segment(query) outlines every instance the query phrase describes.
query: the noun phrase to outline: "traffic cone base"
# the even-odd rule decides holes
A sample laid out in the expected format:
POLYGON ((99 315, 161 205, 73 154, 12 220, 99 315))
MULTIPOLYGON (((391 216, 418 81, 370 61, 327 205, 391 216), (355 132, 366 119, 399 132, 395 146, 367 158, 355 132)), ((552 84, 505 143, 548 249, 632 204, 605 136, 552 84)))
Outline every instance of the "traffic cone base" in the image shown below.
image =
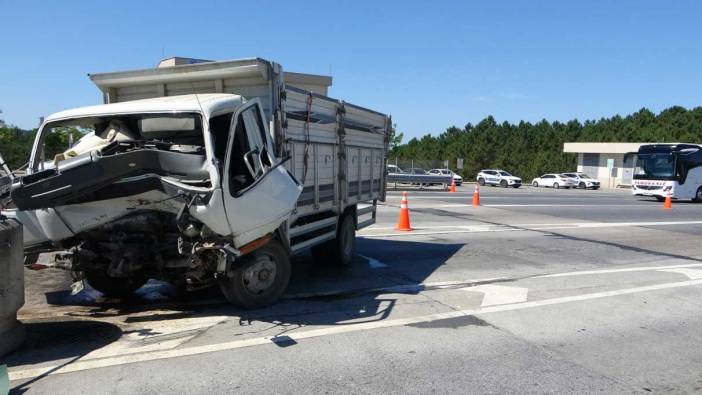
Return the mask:
POLYGON ((400 211, 397 223, 395 229, 399 231, 412 231, 410 223, 409 211, 407 199, 407 193, 403 191, 403 195, 400 204, 400 211))
POLYGON ((669 210, 673 209, 672 208, 672 198, 670 192, 668 192, 665 199, 664 204, 664 209, 669 210))

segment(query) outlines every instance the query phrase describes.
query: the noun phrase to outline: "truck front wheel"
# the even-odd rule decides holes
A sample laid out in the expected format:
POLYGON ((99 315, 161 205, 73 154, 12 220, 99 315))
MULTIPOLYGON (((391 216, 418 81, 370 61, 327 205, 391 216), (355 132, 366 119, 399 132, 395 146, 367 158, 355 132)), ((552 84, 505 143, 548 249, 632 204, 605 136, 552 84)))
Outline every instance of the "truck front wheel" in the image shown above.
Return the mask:
POLYGON ((126 277, 110 277, 105 271, 86 271, 85 278, 89 285, 106 296, 118 298, 122 298, 130 296, 137 290, 143 286, 148 280, 147 276, 140 272, 135 272, 126 277))
POLYGON ((278 240, 274 239, 248 255, 244 256, 240 262, 236 262, 234 268, 226 275, 218 279, 220 289, 229 302, 247 309, 254 309, 268 306, 276 302, 287 288, 291 273, 291 266, 288 252, 278 240))
POLYGON ((319 245, 312 248, 312 253, 316 261, 325 263, 330 262, 342 266, 349 266, 353 260, 356 250, 356 223, 352 212, 349 212, 343 216, 338 225, 336 238, 319 245))

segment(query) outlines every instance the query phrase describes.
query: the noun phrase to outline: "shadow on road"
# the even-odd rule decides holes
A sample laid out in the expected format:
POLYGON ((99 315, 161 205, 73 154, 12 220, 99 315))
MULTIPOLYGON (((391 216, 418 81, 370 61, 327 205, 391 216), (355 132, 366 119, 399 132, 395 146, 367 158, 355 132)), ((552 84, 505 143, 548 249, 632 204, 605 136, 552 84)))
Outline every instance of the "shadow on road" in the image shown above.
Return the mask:
MULTIPOLYGON (((48 361, 74 359, 119 339, 123 334, 120 328, 103 320, 109 319, 135 326, 135 331, 152 323, 177 319, 225 316, 235 335, 254 335, 258 332, 276 333, 274 343, 282 347, 294 345, 294 341, 284 341, 287 331, 307 325, 326 326, 385 320, 396 306, 396 299, 389 294, 418 293, 423 288, 420 284, 455 254, 464 245, 396 240, 358 239, 358 255, 350 267, 340 267, 331 262, 317 262, 305 253, 294 258, 292 278, 286 294, 278 304, 260 310, 243 310, 228 304, 216 288, 196 292, 185 296, 170 291, 167 283, 151 282, 134 297, 126 300, 107 299, 93 294, 71 296, 68 289, 44 292, 48 306, 43 307, 42 312, 59 309, 51 320, 75 319, 79 317, 80 321, 33 323, 28 324, 29 337, 24 347, 10 356, 7 363, 11 366, 33 364, 48 361), (166 297, 148 299, 155 293, 166 297), (72 309, 62 314, 60 309, 67 307, 72 309), (246 332, 246 327, 251 327, 251 332, 246 332)), ((154 334, 145 331, 145 338, 154 334)))

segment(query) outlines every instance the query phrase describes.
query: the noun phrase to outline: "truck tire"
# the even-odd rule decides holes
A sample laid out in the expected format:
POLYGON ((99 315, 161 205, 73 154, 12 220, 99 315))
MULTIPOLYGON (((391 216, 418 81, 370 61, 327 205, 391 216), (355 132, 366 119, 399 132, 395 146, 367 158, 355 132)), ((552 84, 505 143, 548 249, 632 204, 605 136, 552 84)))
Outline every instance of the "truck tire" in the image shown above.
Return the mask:
POLYGON ((349 212, 342 217, 337 228, 337 233, 336 238, 319 245, 312 248, 312 253, 315 259, 320 262, 333 264, 346 267, 350 265, 355 255, 356 249, 356 227, 355 220, 353 216, 353 212, 349 212))
POLYGON ((148 277, 143 272, 134 272, 128 277, 110 277, 105 271, 87 271, 85 274, 85 279, 91 287, 97 290, 106 296, 117 298, 122 298, 130 296, 148 281, 148 277))
POLYGON ((277 239, 273 239, 262 247, 243 257, 241 262, 235 263, 235 267, 226 275, 218 279, 220 289, 228 301, 237 306, 247 309, 254 309, 268 306, 276 302, 287 288, 290 279, 291 271, 290 257, 288 252, 277 239))

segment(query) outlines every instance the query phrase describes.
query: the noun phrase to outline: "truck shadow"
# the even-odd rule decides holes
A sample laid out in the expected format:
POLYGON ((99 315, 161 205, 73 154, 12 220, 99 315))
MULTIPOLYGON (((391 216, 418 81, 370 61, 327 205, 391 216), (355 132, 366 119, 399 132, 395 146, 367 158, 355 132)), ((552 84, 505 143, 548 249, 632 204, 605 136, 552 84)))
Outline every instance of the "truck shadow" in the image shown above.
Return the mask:
POLYGON ((22 394, 28 386, 57 370, 77 360, 95 350, 102 348, 122 337, 122 330, 117 326, 106 322, 83 320, 65 320, 63 321, 25 323, 26 338, 22 346, 17 350, 2 359, 2 363, 10 367, 24 365, 38 364, 49 361, 55 361, 44 373, 27 381, 12 389, 11 394, 22 394))
MULTIPOLYGON (((121 328, 102 321, 105 319, 132 327, 137 334, 141 328, 148 328, 156 322, 189 318, 224 317, 233 332, 251 335, 261 331, 279 336, 302 326, 333 326, 386 320, 397 306, 398 294, 417 294, 426 288, 424 282, 462 248, 465 244, 433 243, 387 239, 383 240, 358 238, 358 254, 350 267, 338 267, 332 262, 317 262, 306 253, 294 258, 292 279, 286 293, 280 302, 267 308, 256 310, 243 310, 230 305, 216 289, 196 292, 184 298, 170 296, 166 299, 148 300, 141 296, 127 300, 110 300, 101 298, 69 297, 69 291, 54 291, 46 295, 48 302, 58 309, 69 307, 69 311, 59 315, 60 319, 80 318, 82 320, 41 324, 30 324, 33 334, 27 348, 18 351, 11 363, 16 365, 68 358, 80 355, 104 346, 121 337, 121 328), (96 330, 88 330, 80 326, 94 325, 96 330)), ((144 337, 156 335, 153 331, 145 330, 144 337)), ((290 346, 290 342, 276 342, 280 346, 290 346)), ((160 294, 169 296, 169 290, 160 290, 160 294)), ((157 284, 152 287, 170 287, 166 284, 157 284)), ((145 294, 157 292, 152 289, 145 294)))

